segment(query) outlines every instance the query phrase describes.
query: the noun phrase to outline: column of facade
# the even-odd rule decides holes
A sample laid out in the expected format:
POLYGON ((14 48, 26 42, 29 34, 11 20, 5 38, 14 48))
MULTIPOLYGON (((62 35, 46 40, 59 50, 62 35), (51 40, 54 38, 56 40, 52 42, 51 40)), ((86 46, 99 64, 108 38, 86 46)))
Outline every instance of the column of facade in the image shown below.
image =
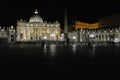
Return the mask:
POLYGON ((51 28, 49 28, 49 40, 51 40, 51 28))
MULTIPOLYGON (((54 40, 56 40, 56 32, 54 31, 56 31, 54 27, 53 29, 54 35, 54 40)), ((68 34, 67 32, 67 36, 68 38, 68 34)))
POLYGON ((30 39, 31 41, 32 33, 32 31, 31 33, 32 29, 30 27, 30 39))
POLYGON ((46 40, 48 40, 48 37, 47 28, 45 28, 45 34, 47 38, 46 40))
POLYGON ((85 40, 85 33, 84 35, 85 31, 84 29, 82 33, 83 34, 82 39, 83 43, 85 40))
POLYGON ((32 32, 31 31, 32 42, 34 39, 34 30, 35 29, 31 28, 32 32))
POLYGON ((27 36, 26 32, 26 28, 24 28, 24 39, 26 42, 26 34, 27 36))
POLYGON ((29 27, 27 31, 28 31, 27 35, 28 33, 28 40, 30 40, 30 29, 29 27))
POLYGON ((38 40, 38 27, 36 27, 36 40, 38 40))
POLYGON ((104 39, 102 40, 106 41, 106 34, 104 33, 103 37, 104 39))
POLYGON ((38 36, 38 40, 41 40, 39 39, 40 35, 40 31, 39 28, 37 32, 38 36))
POLYGON ((106 36, 107 34, 105 32, 104 37, 104 41, 107 41, 106 36))
POLYGON ((104 39, 103 36, 104 36, 102 32, 101 37, 101 43, 104 39))
POLYGON ((36 28, 34 28, 34 40, 36 40, 36 28))
POLYGON ((97 35, 99 35, 97 31, 96 37, 96 41, 99 41, 99 36, 97 35))
POLYGON ((110 35, 108 33, 107 38, 107 40, 110 41, 110 35))
POLYGON ((80 32, 80 42, 82 42, 82 32, 80 32))
POLYGON ((107 41, 109 41, 109 33, 107 33, 107 41))
POLYGON ((98 40, 100 43, 100 34, 98 34, 98 40))
POLYGON ((38 26, 36 29, 36 40, 38 40, 38 26))
POLYGON ((23 34, 23 39, 25 42, 26 36, 26 29, 24 28, 22 28, 23 34))
POLYGON ((35 40, 37 40, 37 28, 35 28, 35 40))

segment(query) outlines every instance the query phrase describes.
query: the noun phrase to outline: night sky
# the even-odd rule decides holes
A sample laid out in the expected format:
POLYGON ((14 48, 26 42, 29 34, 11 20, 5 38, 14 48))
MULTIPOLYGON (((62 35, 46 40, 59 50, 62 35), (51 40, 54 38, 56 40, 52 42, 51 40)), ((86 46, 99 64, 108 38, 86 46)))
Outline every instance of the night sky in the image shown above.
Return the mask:
POLYGON ((1 26, 5 26, 16 25, 17 20, 21 18, 22 18, 27 21, 28 21, 30 17, 34 14, 34 10, 37 8, 39 12, 39 14, 43 19, 44 21, 48 21, 52 22, 56 20, 57 20, 61 23, 61 27, 63 27, 64 13, 64 8, 67 7, 68 11, 68 17, 69 25, 72 21, 77 20, 82 21, 90 23, 97 22, 98 20, 98 18, 103 17, 109 15, 115 14, 119 14, 120 12, 120 7, 119 2, 112 2, 114 1, 108 2, 101 1, 95 0, 97 1, 87 0, 71 0, 66 1, 56 0, 57 1, 51 0, 28 0, 30 1, 22 0, 15 0, 17 1, 9 0, 5 0, 0 2, 0 24, 1 26))

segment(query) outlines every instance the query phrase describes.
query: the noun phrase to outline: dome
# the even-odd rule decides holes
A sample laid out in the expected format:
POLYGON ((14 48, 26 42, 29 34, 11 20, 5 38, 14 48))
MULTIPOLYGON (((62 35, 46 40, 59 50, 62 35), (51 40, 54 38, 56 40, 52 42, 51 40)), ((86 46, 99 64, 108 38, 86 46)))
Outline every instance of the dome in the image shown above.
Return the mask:
POLYGON ((43 23, 43 20, 38 14, 37 8, 34 13, 36 14, 34 15, 30 18, 29 22, 39 22, 43 23))
POLYGON ((35 15, 31 17, 29 22, 39 22, 43 23, 43 19, 38 15, 35 15))

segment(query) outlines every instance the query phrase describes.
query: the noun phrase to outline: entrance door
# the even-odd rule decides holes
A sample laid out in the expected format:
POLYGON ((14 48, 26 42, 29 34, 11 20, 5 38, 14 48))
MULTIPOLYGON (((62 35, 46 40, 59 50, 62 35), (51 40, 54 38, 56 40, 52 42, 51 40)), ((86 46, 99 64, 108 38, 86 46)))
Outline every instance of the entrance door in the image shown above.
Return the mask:
POLYGON ((58 40, 58 33, 56 36, 56 40, 58 40))
POLYGON ((23 34, 21 32, 20 37, 20 41, 24 40, 23 39, 23 34))

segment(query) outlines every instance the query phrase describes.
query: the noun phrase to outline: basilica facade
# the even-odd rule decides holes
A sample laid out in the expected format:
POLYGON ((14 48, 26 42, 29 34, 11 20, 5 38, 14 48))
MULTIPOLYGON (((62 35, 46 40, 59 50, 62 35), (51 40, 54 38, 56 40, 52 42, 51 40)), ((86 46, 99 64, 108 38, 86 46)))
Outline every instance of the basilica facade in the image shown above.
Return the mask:
POLYGON ((56 21, 52 23, 44 22, 42 18, 38 15, 38 13, 37 9, 36 9, 33 16, 29 19, 29 22, 27 22, 23 20, 22 19, 17 21, 16 32, 16 41, 33 41, 48 40, 53 41, 60 40, 60 31, 61 31, 60 27, 60 23, 57 21, 56 21))

